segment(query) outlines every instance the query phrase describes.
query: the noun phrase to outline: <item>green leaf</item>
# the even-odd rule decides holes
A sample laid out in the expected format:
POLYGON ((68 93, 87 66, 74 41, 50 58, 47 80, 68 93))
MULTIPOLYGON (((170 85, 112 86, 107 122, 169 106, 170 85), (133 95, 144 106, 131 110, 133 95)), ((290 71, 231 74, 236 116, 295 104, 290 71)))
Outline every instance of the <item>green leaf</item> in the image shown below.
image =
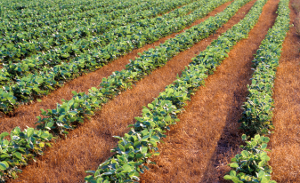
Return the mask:
POLYGON ((5 137, 11 135, 7 132, 4 132, 0 134, 0 138, 3 139, 5 137))
POLYGON ((234 177, 235 175, 236 177, 236 171, 232 170, 231 170, 229 174, 234 177))
POLYGON ((152 140, 156 141, 154 142, 159 142, 160 141, 159 137, 155 136, 152 136, 151 139, 152 140))
POLYGON ((142 147, 141 153, 142 152, 143 154, 147 153, 148 149, 147 147, 142 147))
POLYGON ((1 161, 3 162, 0 162, 0 170, 4 171, 5 170, 8 168, 9 168, 9 164, 5 161, 1 161))
POLYGON ((42 148, 46 147, 45 146, 45 143, 41 143, 43 142, 39 143, 39 147, 42 148))
POLYGON ((262 170, 260 170, 258 174, 258 177, 261 179, 265 176, 265 172, 262 170))
POLYGON ((28 128, 27 131, 27 137, 29 137, 33 136, 34 132, 34 128, 28 128))
POLYGON ((248 151, 244 150, 241 152, 241 153, 243 157, 248 157, 249 155, 248 151))
POLYGON ((242 135, 242 139, 243 141, 247 140, 247 135, 245 134, 242 135))
POLYGON ((49 133, 45 132, 43 134, 42 132, 41 138, 47 139, 50 135, 49 133))
POLYGON ((270 181, 265 177, 264 176, 261 180, 261 183, 268 183, 270 181))
POLYGON ((46 126, 46 127, 50 128, 53 127, 54 123, 55 122, 48 122, 46 126))
POLYGON ((128 164, 124 164, 126 165, 123 165, 122 169, 123 167, 123 171, 122 172, 128 173, 126 172, 131 172, 132 170, 131 166, 128 164))
POLYGON ((171 116, 167 115, 169 116, 166 116, 164 120, 167 122, 171 120, 171 116))
POLYGON ((148 114, 146 113, 151 113, 149 109, 148 108, 144 108, 142 111, 142 112, 148 114))
POLYGON ((232 163, 231 162, 230 167, 234 168, 238 168, 239 167, 238 163, 232 163))
POLYGON ((139 173, 136 171, 132 172, 130 172, 129 175, 130 178, 135 178, 138 182, 139 180, 138 176, 139 178, 139 173))
POLYGON ((154 108, 153 104, 149 103, 148 106, 151 110, 152 109, 154 108))
POLYGON ((233 177, 232 180, 234 183, 243 183, 243 181, 240 181, 238 177, 233 177))
POLYGON ((261 138, 262 142, 267 143, 270 141, 269 137, 266 137, 262 136, 261 138))
POLYGON ((263 143, 261 147, 262 149, 266 149, 267 148, 267 144, 265 143, 263 143))
POLYGON ((257 134, 257 136, 256 134, 254 138, 257 142, 260 138, 260 135, 257 134))
POLYGON ((226 180, 232 180, 232 176, 228 175, 225 175, 224 178, 226 180))
POLYGON ((14 153, 13 155, 19 159, 22 159, 22 154, 18 152, 14 153))

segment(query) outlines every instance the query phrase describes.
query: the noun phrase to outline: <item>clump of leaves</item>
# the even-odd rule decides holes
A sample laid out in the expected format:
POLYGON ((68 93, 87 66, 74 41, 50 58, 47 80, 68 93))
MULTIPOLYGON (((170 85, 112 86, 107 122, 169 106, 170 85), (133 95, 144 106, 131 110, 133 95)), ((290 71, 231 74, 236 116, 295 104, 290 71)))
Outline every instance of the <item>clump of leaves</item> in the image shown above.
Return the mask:
POLYGON ((17 178, 17 173, 21 171, 18 167, 26 165, 29 160, 34 159, 35 156, 43 154, 43 149, 47 146, 51 146, 51 143, 49 141, 54 137, 47 131, 37 130, 33 128, 28 128, 23 131, 18 127, 16 127, 10 133, 6 132, 1 133, 0 136, 0 182, 4 182, 8 178, 17 178), (10 140, 5 139, 9 136, 10 140))
POLYGON ((266 135, 272 133, 271 131, 274 127, 272 123, 274 103, 273 97, 273 90, 275 77, 281 54, 282 44, 289 29, 289 25, 290 19, 289 0, 280 0, 277 13, 278 13, 275 24, 269 31, 258 50, 253 63, 255 70, 251 80, 252 80, 252 84, 248 88, 249 93, 247 100, 243 106, 244 110, 243 115, 240 121, 242 123, 241 127, 247 135, 251 135, 253 137, 250 141, 246 141, 249 137, 243 134, 242 139, 246 142, 246 146, 241 146, 244 150, 239 154, 238 154, 232 159, 232 163, 228 165, 233 169, 224 178, 224 179, 233 181, 234 183, 251 182, 274 183, 275 181, 270 180, 272 171, 268 163, 270 159, 267 154, 267 143, 269 142, 269 138, 260 135, 266 135))
POLYGON ((245 141, 246 145, 240 147, 244 150, 239 154, 238 154, 233 158, 231 160, 232 163, 228 165, 232 168, 229 174, 224 177, 225 180, 231 180, 235 183, 251 182, 272 183, 276 183, 276 181, 272 180, 270 175, 272 172, 271 168, 268 164, 269 159, 271 158, 267 155, 267 151, 271 151, 267 147, 267 143, 271 140, 267 137, 261 136, 257 134, 256 136, 249 141, 246 141, 250 138, 244 134, 242 137, 243 141, 245 141))

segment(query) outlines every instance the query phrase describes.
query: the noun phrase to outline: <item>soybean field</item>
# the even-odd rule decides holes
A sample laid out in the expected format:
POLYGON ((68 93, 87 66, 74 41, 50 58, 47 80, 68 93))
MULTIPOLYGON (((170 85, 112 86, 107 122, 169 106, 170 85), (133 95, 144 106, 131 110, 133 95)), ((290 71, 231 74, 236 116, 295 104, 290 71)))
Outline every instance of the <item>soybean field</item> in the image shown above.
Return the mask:
POLYGON ((101 183, 118 182, 167 183, 171 182, 240 183, 300 183, 300 13, 300 2, 296 0, 65 0, 0 0, 0 182, 45 183, 101 183))

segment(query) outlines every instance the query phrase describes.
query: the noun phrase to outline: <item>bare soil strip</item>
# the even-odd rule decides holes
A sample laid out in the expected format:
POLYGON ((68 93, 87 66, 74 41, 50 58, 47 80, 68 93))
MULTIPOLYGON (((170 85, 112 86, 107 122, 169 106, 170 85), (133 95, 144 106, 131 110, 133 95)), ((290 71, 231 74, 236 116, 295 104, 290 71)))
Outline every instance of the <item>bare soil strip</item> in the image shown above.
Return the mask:
MULTIPOLYGON (((270 164, 273 169, 272 177, 279 183, 293 183, 300 182, 300 129, 300 54, 299 50, 300 38, 296 33, 296 28, 291 26, 284 43, 280 63, 276 75, 274 91, 275 108, 274 113, 274 122, 275 130, 270 139, 270 147, 272 151, 270 154, 271 159, 270 164)), ((291 24, 293 24, 296 19, 296 14, 290 5, 291 11, 291 24)))
MULTIPOLYGON (((176 75, 180 73, 184 68, 199 51, 204 50, 210 43, 214 39, 240 21, 250 9, 255 0, 240 9, 236 15, 226 24, 213 35, 195 45, 190 49, 181 53, 168 62, 165 66, 156 70, 150 75, 141 81, 137 83, 135 87, 131 90, 124 92, 106 105, 92 119, 69 134, 68 139, 60 140, 35 163, 33 163, 25 168, 19 179, 11 182, 82 182, 86 175, 84 171, 88 169, 96 169, 98 165, 112 155, 109 150, 116 146, 117 140, 111 137, 114 135, 123 136, 128 130, 127 125, 134 123, 134 117, 140 115, 143 106, 152 101, 158 94, 164 90, 165 86, 171 83, 176 79, 176 75)), ((210 16, 222 11, 227 5, 224 5, 213 11, 210 16)), ((194 24, 204 21, 203 19, 194 24)))
MULTIPOLYGON (((61 102, 62 99, 70 100, 73 96, 72 91, 81 92, 86 92, 92 87, 98 87, 103 77, 107 77, 115 71, 119 71, 125 69, 125 65, 128 64, 130 59, 132 60, 136 57, 138 57, 138 53, 140 53, 151 48, 153 48, 166 40, 176 36, 179 33, 175 33, 171 35, 161 39, 153 44, 149 44, 126 55, 112 62, 96 71, 80 77, 73 80, 69 82, 62 87, 53 92, 49 95, 42 98, 42 102, 34 102, 33 104, 20 106, 14 113, 13 117, 6 116, 3 118, 0 117, 0 133, 7 131, 11 131, 14 127, 19 126, 22 130, 27 126, 33 127, 35 122, 37 121, 36 116, 42 115, 40 109, 51 109, 56 108, 56 104, 61 102)), ((210 13, 205 18, 197 20, 193 24, 182 31, 181 32, 191 27, 200 23, 205 20, 209 17, 214 15, 219 12, 223 11, 230 3, 230 2, 222 5, 210 13)))
POLYGON ((225 182, 222 176, 231 169, 227 165, 235 154, 240 151, 239 146, 241 143, 241 132, 237 129, 240 125, 238 122, 241 116, 242 111, 241 106, 246 99, 248 93, 246 85, 251 83, 249 79, 252 77, 253 70, 251 68, 253 56, 267 33, 268 29, 274 24, 279 0, 270 0, 264 7, 262 14, 256 26, 250 31, 249 38, 238 43, 230 53, 229 58, 225 59, 212 76, 209 76, 206 82, 206 87, 203 87, 193 96, 184 113, 180 115, 181 121, 176 125, 172 126, 168 133, 164 143, 159 146, 161 154, 153 159, 158 165, 151 165, 149 170, 141 177, 142 182, 214 182, 225 182))

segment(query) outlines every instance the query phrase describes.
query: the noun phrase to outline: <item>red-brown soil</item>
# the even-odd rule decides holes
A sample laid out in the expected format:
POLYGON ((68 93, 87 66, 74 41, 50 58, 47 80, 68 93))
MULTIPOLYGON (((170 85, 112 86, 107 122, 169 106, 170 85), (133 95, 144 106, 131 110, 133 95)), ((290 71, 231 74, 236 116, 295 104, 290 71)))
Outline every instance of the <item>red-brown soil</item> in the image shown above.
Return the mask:
MULTIPOLYGON (((72 91, 81 92, 88 92, 89 89, 93 87, 98 87, 103 77, 107 77, 111 75, 115 71, 119 71, 125 69, 125 65, 129 63, 130 59, 132 60, 137 57, 139 57, 137 53, 141 53, 144 51, 159 45, 168 39, 174 37, 179 33, 175 33, 171 35, 163 38, 151 44, 149 44, 126 55, 99 69, 98 70, 88 74, 75 79, 67 83, 62 87, 53 92, 47 96, 43 97, 41 102, 34 102, 29 105, 24 105, 15 110, 13 117, 7 116, 1 118, 0 125, 0 133, 7 131, 11 131, 14 127, 18 126, 22 129, 28 126, 33 127, 36 121, 36 116, 41 115, 41 109, 51 109, 56 108, 56 104, 61 102, 62 99, 70 100, 73 96, 72 91)), ((196 25, 226 8, 226 6, 230 4, 230 2, 219 7, 214 11, 208 14, 205 18, 197 20, 190 26, 186 28, 181 32, 195 25, 196 25)))
MULTIPOLYGON (((72 91, 81 92, 87 92, 92 87, 98 87, 103 77, 107 77, 115 71, 119 71, 125 69, 125 65, 129 63, 130 59, 132 60, 137 57, 138 57, 138 53, 142 53, 144 51, 159 45, 168 39, 176 36, 178 33, 173 34, 163 38, 153 44, 149 44, 126 55, 99 69, 98 70, 88 74, 75 79, 67 83, 62 87, 53 92, 47 96, 43 97, 41 102, 34 102, 33 104, 20 106, 14 113, 14 116, 11 117, 7 116, 1 118, 0 125, 0 133, 7 131, 11 131, 14 127, 18 126, 22 129, 26 128, 26 126, 33 127, 36 121, 36 116, 41 115, 41 109, 51 109, 56 108, 56 104, 61 102, 62 99, 70 100, 73 96, 72 91)), ((214 11, 208 14, 207 18, 200 19, 194 22, 193 24, 182 31, 181 32, 201 22, 206 19, 210 16, 212 16, 226 8, 230 3, 230 2, 219 7, 214 11)))
POLYGON ((295 10, 296 14, 296 19, 295 17, 293 24, 294 22, 294 26, 296 27, 296 32, 300 37, 300 1, 298 0, 293 0, 291 1, 292 5, 292 8, 295 10))
MULTIPOLYGON (((238 129, 242 110, 241 107, 247 96, 247 87, 253 72, 250 65, 255 53, 268 30, 274 23, 276 16, 276 11, 279 0, 269 0, 265 6, 258 23, 249 34, 249 38, 238 43, 219 67, 214 74, 208 77, 205 87, 201 87, 186 108, 185 112, 179 116, 181 120, 177 125, 172 126, 163 143, 159 145, 161 155, 152 159, 158 164, 151 165, 150 170, 141 176, 141 182, 225 182, 222 178, 230 169, 227 165, 232 157, 240 151, 239 147, 242 143, 240 139, 241 133, 238 129)), ((142 107, 146 105, 163 90, 166 85, 170 84, 195 55, 206 48, 210 42, 242 19, 256 1, 252 1, 240 9, 238 13, 226 24, 213 35, 195 45, 190 49, 181 53, 168 62, 164 67, 158 69, 138 83, 130 90, 124 92, 106 105, 84 124, 70 133, 66 139, 60 139, 35 162, 24 168, 18 179, 8 182, 84 182, 85 170, 91 169, 95 170, 99 164, 112 155, 109 150, 114 148, 117 142, 113 135, 123 136, 128 130, 127 125, 135 122, 134 117, 140 115, 142 107)), ((299 164, 300 156, 300 119, 300 62, 299 45, 300 39, 296 34, 296 27, 291 27, 283 47, 283 51, 276 77, 274 93, 275 105, 274 118, 275 132, 271 137, 270 147, 272 151, 270 155, 271 159, 270 163, 274 170, 273 179, 280 183, 291 182, 300 182, 299 164)), ((98 86, 103 77, 107 77, 114 71, 124 69, 129 60, 138 57, 137 53, 154 47, 179 33, 177 33, 162 39, 152 44, 144 46, 98 70, 69 82, 63 87, 49 95, 42 98, 42 102, 20 107, 16 112, 15 116, 2 118, 0 124, 0 132, 9 131, 16 126, 23 128, 27 126, 34 126, 35 117, 40 114, 40 108, 46 109, 52 108, 63 99, 68 99, 72 97, 71 91, 87 92, 89 88, 98 86)), ((223 10, 230 3, 226 3, 215 10, 206 17, 195 22, 192 26, 223 10)), ((291 16, 292 22, 296 21, 296 13, 292 11, 291 16)))
MULTIPOLYGON (((276 74, 274 93, 275 106, 274 115, 274 122, 275 130, 270 139, 270 147, 272 151, 270 154, 270 165, 272 166, 273 170, 272 178, 279 183, 296 183, 300 182, 300 109, 300 53, 299 47, 300 39, 296 32, 296 28, 291 26, 283 45, 282 55, 280 60, 280 64, 276 74)), ((296 13, 291 10, 291 24, 295 22, 296 13)))
POLYGON ((227 165, 232 157, 240 151, 239 147, 242 143, 241 140, 241 132, 237 129, 240 125, 238 122, 241 116, 242 111, 241 107, 246 99, 247 93, 247 84, 251 84, 250 79, 253 72, 251 68, 253 56, 266 34, 268 29, 272 26, 275 20, 277 7, 279 0, 270 0, 264 7, 263 12, 258 23, 249 34, 249 38, 238 43, 230 53, 229 58, 225 59, 214 74, 207 79, 205 87, 201 87, 197 93, 193 96, 184 113, 180 115, 181 121, 176 125, 172 126, 163 144, 159 145, 161 154, 153 159, 158 165, 150 165, 151 169, 141 176, 141 182, 215 182, 225 182, 222 176, 231 169, 227 165))
MULTIPOLYGON (((10 181, 23 182, 81 182, 86 175, 84 171, 88 169, 96 169, 98 165, 110 156, 111 156, 110 149, 116 145, 116 140, 111 136, 116 135, 122 136, 128 130, 127 125, 134 123, 134 117, 139 115, 143 106, 152 101, 154 97, 158 96, 159 92, 163 91, 165 86, 175 80, 178 73, 190 62, 192 57, 200 51, 198 50, 204 50, 209 43, 241 19, 245 15, 241 12, 247 11, 253 3, 249 3, 246 9, 244 8, 227 24, 213 35, 197 44, 190 49, 180 54, 167 63, 167 65, 153 72, 152 74, 141 81, 131 90, 126 91, 103 107, 101 111, 97 112, 95 116, 77 129, 71 132, 69 136, 64 140, 60 140, 41 157, 38 159, 37 163, 33 163, 25 168, 19 179, 10 181)), ((195 25, 223 10, 229 3, 226 3, 215 10, 205 18, 197 21, 192 25, 195 25)), ((88 78, 81 82, 82 84, 91 80, 88 78)), ((126 59, 122 58, 126 64, 129 62, 129 58, 126 59)), ((160 40, 161 43, 168 38, 160 40)), ((53 101, 56 96, 53 93, 53 101)), ((51 97, 47 100, 51 103, 51 97)), ((68 90, 68 86, 63 88, 68 90)), ((23 110, 28 110, 25 106, 23 110)), ((111 72, 118 69, 114 68, 111 72)), ((98 83, 101 79, 96 80, 98 83)), ((119 66, 117 64, 113 66, 119 66)), ((83 77, 89 77, 89 75, 83 77)), ((124 65, 119 67, 124 67, 124 65)))

